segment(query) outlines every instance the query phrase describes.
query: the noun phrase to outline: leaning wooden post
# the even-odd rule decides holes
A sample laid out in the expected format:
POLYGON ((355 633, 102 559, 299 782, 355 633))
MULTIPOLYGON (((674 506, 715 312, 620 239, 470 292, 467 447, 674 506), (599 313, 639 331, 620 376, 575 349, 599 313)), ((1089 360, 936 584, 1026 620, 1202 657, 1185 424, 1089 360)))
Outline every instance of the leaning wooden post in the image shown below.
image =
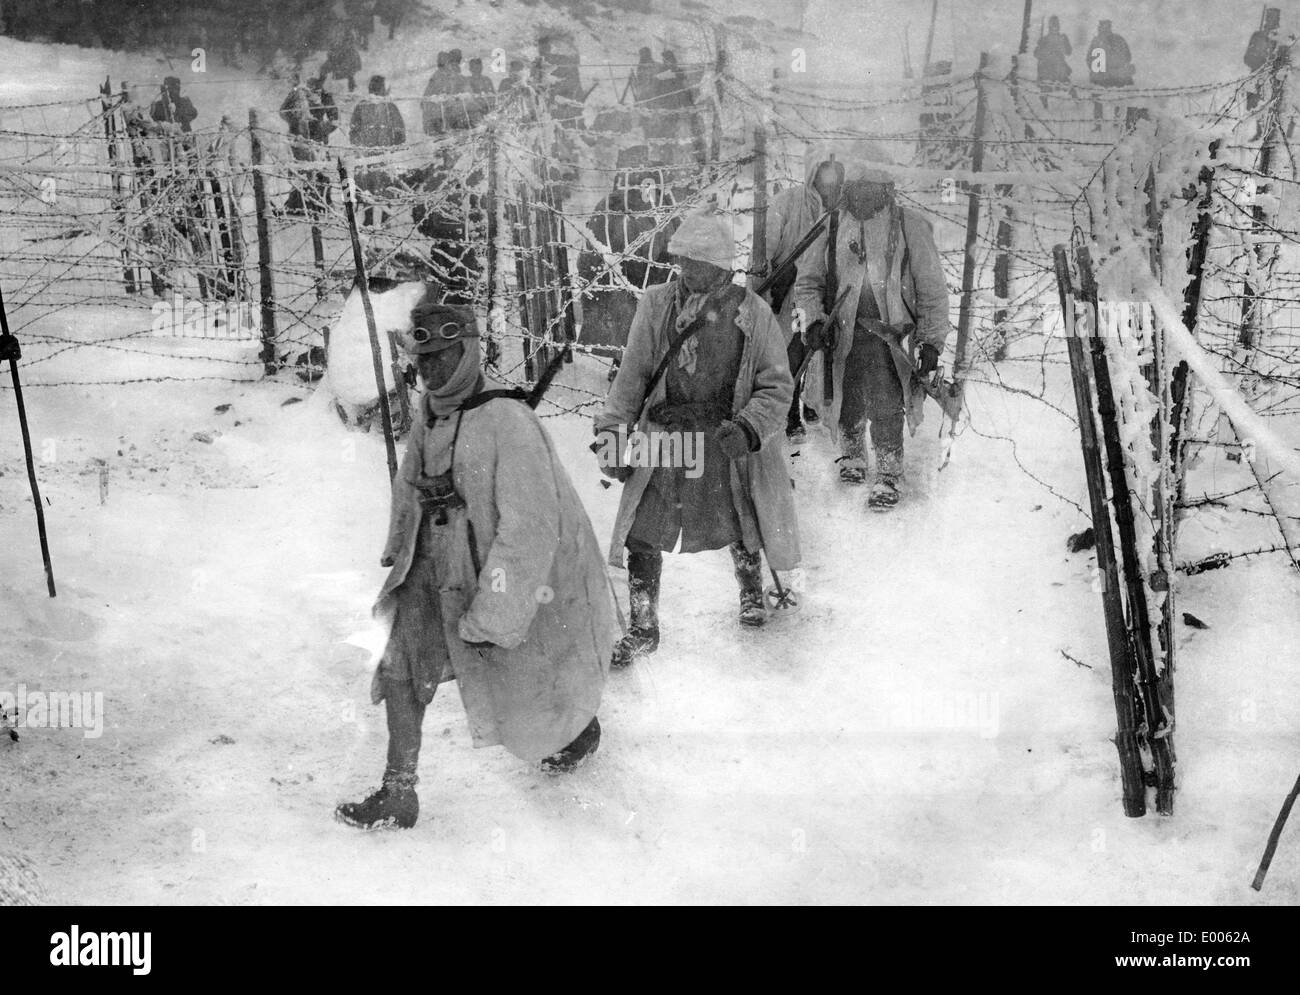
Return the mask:
MULTIPOLYGON (((1096 387, 1102 435, 1128 607, 1129 637, 1133 649, 1137 690, 1143 710, 1145 740, 1151 752, 1155 778, 1157 812, 1166 815, 1172 814, 1175 788, 1172 733, 1173 709, 1172 675, 1168 668, 1158 673, 1154 655, 1146 584, 1138 555, 1135 520, 1109 365, 1104 339, 1099 333, 1091 338, 1093 376, 1096 387)), ((1098 318, 1098 293, 1088 250, 1080 246, 1078 257, 1083 298, 1089 310, 1092 327, 1096 330, 1098 318)))
POLYGON ((36 515, 39 539, 48 593, 51 598, 56 597, 56 588, 53 573, 42 500, 36 473, 23 393, 17 364, 21 356, 20 344, 10 331, 2 291, 0 291, 0 362, 8 358, 12 384, 29 481, 36 515))
MULTIPOLYGON (((1111 670, 1111 681, 1118 726, 1115 743, 1119 756, 1124 814, 1129 817, 1140 817, 1146 814, 1145 788, 1138 736, 1138 711, 1134 694, 1135 684, 1109 511, 1106 501, 1106 485, 1096 427, 1094 402, 1084 347, 1076 325, 1074 299, 1065 247, 1057 244, 1053 253, 1075 399, 1081 445, 1089 497, 1111 670)), ((1096 329, 1089 327, 1082 334, 1096 334, 1096 329)))
POLYGON ((754 150, 754 201, 752 247, 750 262, 749 286, 753 289, 766 278, 767 258, 766 231, 768 207, 766 133, 761 124, 753 132, 754 150))
MULTIPOLYGON (((341 156, 338 161, 338 169, 343 192, 346 216, 352 243, 355 272, 354 283, 361 297, 368 333, 382 425, 384 431, 390 482, 394 480, 397 472, 397 465, 393 426, 382 362, 376 323, 370 298, 362 250, 356 226, 354 198, 346 169, 341 156)), ((390 348, 395 384, 399 390, 399 397, 404 397, 405 383, 398 369, 396 350, 390 334, 390 348)), ((403 406, 403 418, 408 413, 403 406)))
POLYGON ((267 201, 263 171, 264 158, 256 109, 249 109, 249 125, 258 248, 258 262, 260 281, 262 358, 265 373, 270 376, 277 371, 275 352, 277 340, 272 252, 269 225, 269 206, 267 201))

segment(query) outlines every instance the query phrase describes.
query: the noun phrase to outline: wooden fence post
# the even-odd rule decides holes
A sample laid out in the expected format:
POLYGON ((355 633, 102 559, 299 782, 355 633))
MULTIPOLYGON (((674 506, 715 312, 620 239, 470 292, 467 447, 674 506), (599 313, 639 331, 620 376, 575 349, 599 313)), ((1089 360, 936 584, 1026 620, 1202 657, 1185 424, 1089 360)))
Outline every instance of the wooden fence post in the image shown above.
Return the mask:
MULTIPOLYGON (((1143 709, 1145 739, 1153 759, 1157 812, 1166 815, 1172 814, 1175 787, 1172 733, 1173 708, 1172 675, 1168 668, 1157 673, 1146 591, 1147 578, 1143 575, 1138 554, 1135 522, 1104 336, 1094 333, 1091 342, 1091 356, 1104 449, 1120 552, 1120 559, 1128 606, 1129 639, 1133 650, 1137 692, 1143 709)), ((1098 293, 1088 250, 1081 246, 1077 252, 1083 300, 1089 309, 1093 329, 1097 329, 1099 320, 1098 293)))
POLYGON ((120 232, 124 287, 129 295, 137 292, 136 270, 131 260, 129 244, 129 229, 119 137, 123 128, 118 122, 118 106, 112 93, 110 78, 106 77, 105 81, 100 88, 105 134, 111 177, 111 187, 110 204, 115 214, 120 232))
MULTIPOLYGON (((1075 319, 1074 298, 1065 246, 1057 244, 1053 253, 1074 391, 1082 452, 1088 489, 1112 678, 1111 684, 1117 719, 1116 747, 1119 755, 1123 807, 1126 817, 1140 817, 1146 814, 1145 789, 1138 737, 1138 711, 1134 692, 1135 684, 1109 511, 1106 502, 1106 486, 1096 428, 1094 401, 1086 357, 1075 319)), ((1095 326, 1084 330, 1089 334, 1096 334, 1095 326)))
POLYGON ((500 240, 503 220, 501 199, 499 195, 499 152, 495 125, 489 124, 486 130, 487 154, 487 190, 485 206, 486 222, 487 314, 484 363, 488 366, 499 366, 501 344, 497 340, 498 323, 503 330, 506 304, 505 283, 500 269, 501 249, 500 240))
POLYGON ((277 370, 275 351, 277 339, 272 254, 269 226, 269 212, 262 169, 264 158, 256 109, 249 109, 249 125, 258 248, 258 262, 260 282, 262 352, 261 357, 266 375, 273 375, 277 370))
POLYGON ((521 182, 517 185, 518 193, 518 214, 516 248, 517 265, 520 270, 520 280, 521 310, 525 317, 524 325, 525 335, 523 346, 525 380, 532 382, 545 366, 545 352, 543 342, 543 324, 539 321, 537 263, 534 257, 532 207, 527 182, 521 182))

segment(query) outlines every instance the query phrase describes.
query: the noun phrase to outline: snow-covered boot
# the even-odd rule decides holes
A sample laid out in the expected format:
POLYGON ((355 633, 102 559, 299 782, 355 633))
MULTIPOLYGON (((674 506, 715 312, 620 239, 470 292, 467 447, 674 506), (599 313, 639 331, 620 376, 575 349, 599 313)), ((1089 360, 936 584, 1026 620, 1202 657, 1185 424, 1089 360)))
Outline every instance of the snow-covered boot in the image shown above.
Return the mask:
POLYGON ((411 680, 395 680, 384 678, 381 683, 389 736, 386 767, 381 787, 363 801, 338 805, 335 811, 336 818, 346 824, 366 829, 383 828, 412 828, 418 819, 419 803, 415 788, 418 781, 417 770, 422 738, 422 725, 426 707, 417 696, 411 680))
POLYGON ((336 818, 345 824, 363 829, 398 828, 406 829, 414 826, 419 816, 419 800, 414 787, 415 775, 385 774, 382 786, 363 801, 340 804, 335 811, 336 818))
POLYGON ((736 578, 740 587, 740 607, 739 620, 742 625, 753 627, 763 626, 767 618, 767 611, 764 601, 761 552, 748 553, 741 543, 734 543, 729 547, 733 561, 736 578))
POLYGON ((886 511, 897 505, 901 496, 900 486, 903 473, 903 454, 901 448, 896 450, 876 449, 876 470, 875 479, 868 495, 867 506, 873 510, 886 511))
POLYGON ((841 482, 852 485, 860 485, 866 482, 867 468, 864 461, 852 460, 846 457, 839 458, 839 475, 841 482))
POLYGON ((645 551, 628 550, 630 629, 615 645, 611 659, 611 669, 621 669, 630 665, 636 660, 657 651, 659 640, 658 605, 663 554, 657 550, 645 551))
POLYGON ((555 754, 545 758, 540 762, 543 770, 550 773, 566 773, 571 771, 598 749, 601 736, 601 729, 598 718, 594 717, 591 721, 573 741, 555 754))
POLYGON ((841 441, 841 455, 838 459, 840 480, 844 483, 852 485, 860 485, 866 482, 867 474, 867 464, 863 432, 860 428, 854 431, 842 430, 841 441))

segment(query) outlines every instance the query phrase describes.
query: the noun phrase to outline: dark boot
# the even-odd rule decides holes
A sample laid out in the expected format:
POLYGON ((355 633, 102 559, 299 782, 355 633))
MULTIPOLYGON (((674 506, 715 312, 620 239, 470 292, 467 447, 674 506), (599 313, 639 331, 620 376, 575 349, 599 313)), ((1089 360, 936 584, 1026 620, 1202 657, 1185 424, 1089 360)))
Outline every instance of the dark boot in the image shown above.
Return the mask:
POLYGON ((629 631, 615 644, 610 665, 615 669, 625 668, 639 658, 656 652, 659 642, 658 605, 663 554, 657 550, 641 551, 628 550, 629 594, 631 621, 629 631))
POLYGON ((887 511, 898 505, 901 495, 901 482, 903 475, 903 449, 886 449, 877 447, 876 452, 876 470, 875 481, 869 492, 867 504, 870 509, 877 511, 887 511))
POLYGON ((364 829, 413 827, 418 819, 419 803, 415 789, 425 707, 416 697, 413 682, 385 680, 383 684, 389 733, 387 764, 381 787, 363 801, 340 804, 335 811, 336 818, 346 824, 364 829))
POLYGON ((862 426, 847 431, 841 426, 841 455, 838 459, 840 480, 846 484, 859 485, 865 483, 868 469, 865 450, 865 435, 862 426))
POLYGON ((598 718, 594 718, 572 742, 555 754, 545 758, 540 762, 543 770, 550 773, 566 773, 571 771, 598 749, 601 736, 601 729, 598 718))
POLYGON ((742 544, 736 543, 729 547, 733 561, 736 578, 740 587, 740 608, 739 619, 742 625, 753 627, 761 626, 766 622, 767 614, 764 598, 761 552, 750 553, 745 550, 742 544))

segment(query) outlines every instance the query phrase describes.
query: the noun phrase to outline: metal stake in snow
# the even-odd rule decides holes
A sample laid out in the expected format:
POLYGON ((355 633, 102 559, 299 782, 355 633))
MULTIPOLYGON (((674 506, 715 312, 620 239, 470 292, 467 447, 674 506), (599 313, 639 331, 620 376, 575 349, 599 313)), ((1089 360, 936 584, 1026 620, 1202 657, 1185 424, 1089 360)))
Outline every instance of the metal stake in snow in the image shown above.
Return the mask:
POLYGON ((9 363, 30 485, 36 512, 38 531, 49 596, 53 598, 56 594, 42 504, 35 470, 29 431, 17 365, 21 352, 18 340, 10 333, 2 293, 0 289, 0 361, 8 359, 9 363))
POLYGON ((1263 856, 1252 884, 1253 890, 1260 891, 1275 852, 1279 839, 1293 806, 1300 795, 1300 777, 1286 798, 1270 833, 1263 856))
MULTIPOLYGON (((396 477, 397 465, 392 418, 388 400, 388 392, 384 376, 376 323, 370 298, 362 251, 355 216, 354 197, 346 168, 341 157, 337 160, 346 213, 353 248, 355 272, 355 285, 360 294, 368 331, 382 424, 384 431, 390 482, 396 477)), ((405 385, 399 374, 394 374, 399 389, 405 385)))

